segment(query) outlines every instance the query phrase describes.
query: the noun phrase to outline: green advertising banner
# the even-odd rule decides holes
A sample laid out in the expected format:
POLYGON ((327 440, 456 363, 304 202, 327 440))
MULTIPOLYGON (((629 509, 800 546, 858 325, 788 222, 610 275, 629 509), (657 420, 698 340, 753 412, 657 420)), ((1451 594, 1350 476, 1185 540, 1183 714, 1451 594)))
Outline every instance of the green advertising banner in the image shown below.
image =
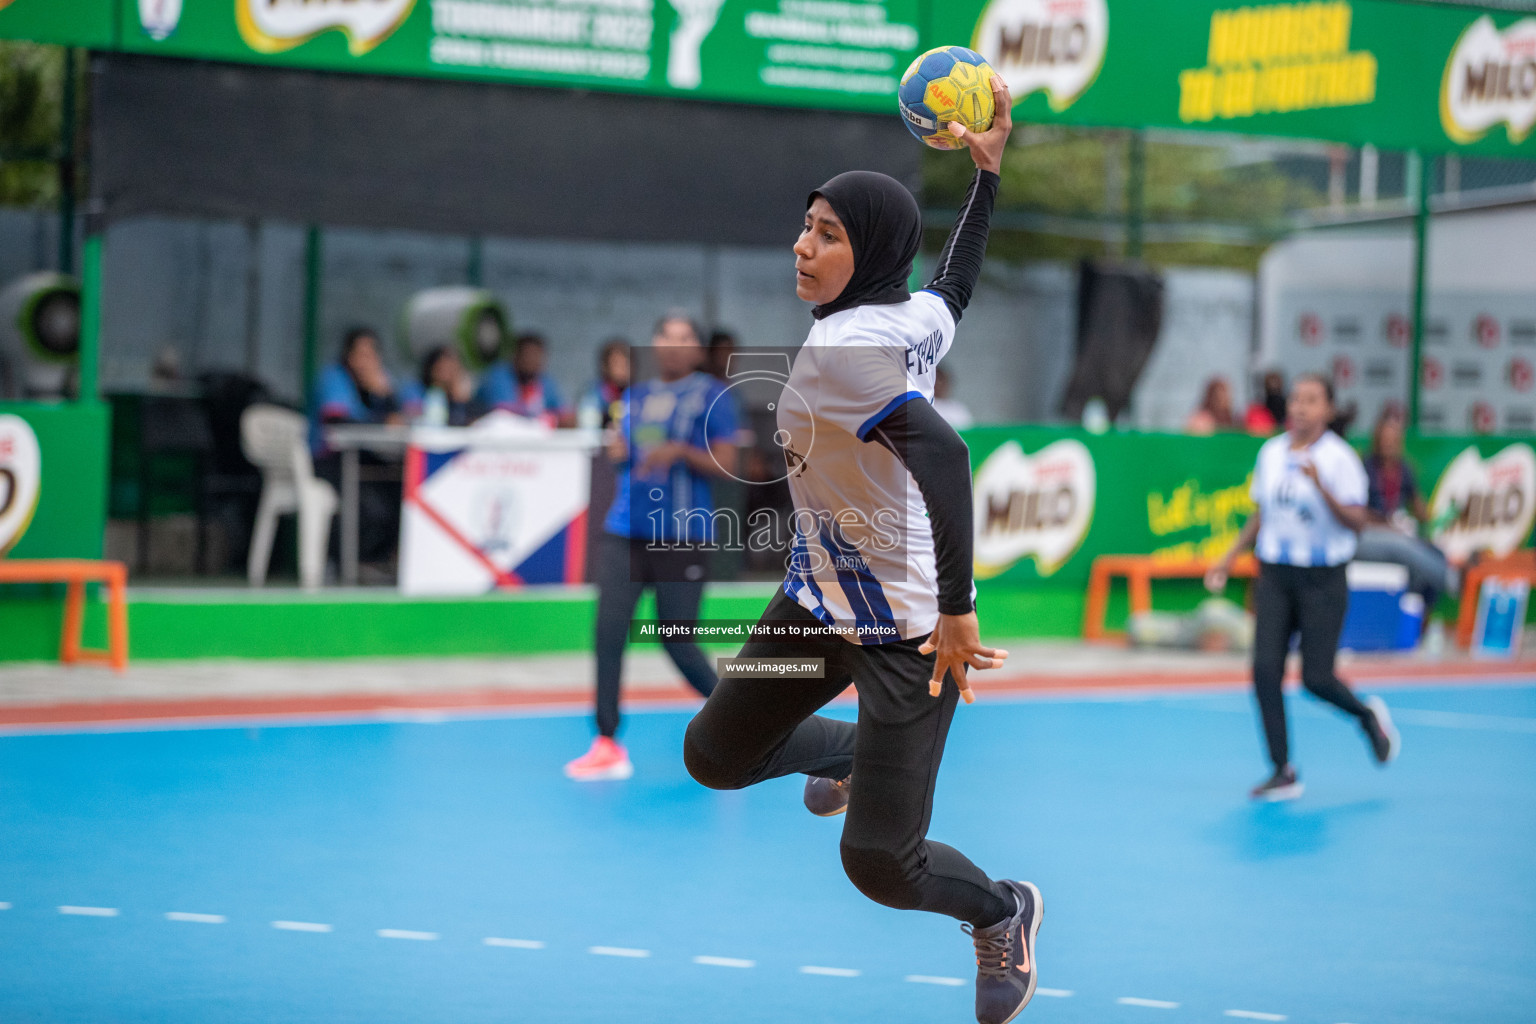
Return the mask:
POLYGON ((103 403, 13 403, 0 403, 0 556, 19 558, 100 558, 105 531, 109 408, 103 403))
POLYGON ((459 77, 759 103, 895 113, 895 86, 914 54, 933 46, 960 43, 981 51, 1009 82, 1023 120, 1129 127, 1195 128, 1373 144, 1388 148, 1536 157, 1536 16, 1380 0, 1329 0, 1243 4, 1222 0, 0 0, 0 35, 155 54, 385 74, 459 77))
MULTIPOLYGON (((1014 584, 1053 583, 1085 587, 1093 559, 1101 555, 1147 555, 1175 560, 1217 557, 1229 548, 1253 507, 1248 491, 1261 439, 1235 433, 1205 437, 1134 433, 1098 435, 1044 427, 985 427, 965 431, 973 462, 976 578, 1014 584)), ((1432 539, 1458 564, 1478 550, 1504 554, 1529 544, 1536 515, 1536 452, 1528 440, 1436 437, 1411 441, 1408 455, 1430 513, 1432 539)))
POLYGON ((1388 148, 1536 157, 1536 17, 1378 0, 1245 4, 1221 0, 954 0, 929 5, 924 43, 969 45, 988 58, 1009 84, 1023 120, 1131 127, 1193 128, 1366 143, 1388 148))
MULTIPOLYGON (((139 0, 120 8, 122 48, 145 53, 388 74, 461 77, 776 104, 893 112, 897 80, 919 48, 919 0, 836 2, 829 0, 139 0)), ((530 109, 530 125, 554 113, 530 109)))
MULTIPOLYGON (((43 43, 96 48, 110 48, 115 42, 115 18, 118 0, 0 0, 0 38, 24 39, 43 43)), ((142 0, 151 4, 158 0, 142 0)))

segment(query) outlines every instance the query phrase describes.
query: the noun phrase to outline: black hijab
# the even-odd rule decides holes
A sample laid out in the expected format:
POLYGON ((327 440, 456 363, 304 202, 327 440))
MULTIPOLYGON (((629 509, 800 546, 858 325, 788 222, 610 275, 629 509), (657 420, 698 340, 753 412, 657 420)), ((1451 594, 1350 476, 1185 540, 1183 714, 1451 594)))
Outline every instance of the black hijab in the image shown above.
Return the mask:
POLYGON ((853 252, 854 272, 845 288, 833 301, 814 307, 813 314, 817 320, 854 306, 894 304, 909 300, 908 282, 921 240, 921 212, 912 194, 896 180, 882 173, 852 170, 836 176, 808 196, 807 207, 819 196, 827 201, 846 229, 853 252))

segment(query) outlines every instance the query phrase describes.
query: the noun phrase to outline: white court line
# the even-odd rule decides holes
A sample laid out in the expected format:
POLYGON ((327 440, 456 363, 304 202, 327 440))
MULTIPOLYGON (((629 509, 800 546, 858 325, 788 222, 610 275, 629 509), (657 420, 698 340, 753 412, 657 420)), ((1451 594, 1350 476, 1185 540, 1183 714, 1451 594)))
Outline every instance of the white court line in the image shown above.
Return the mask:
POLYGON ((65 905, 57 907, 59 914, 82 916, 107 917, 114 917, 119 916, 120 911, 116 908, 65 905))
POLYGON ((271 926, 276 929, 302 932, 329 933, 333 931, 333 926, 329 924, 281 920, 271 921, 271 926))
POLYGON ((1117 1003, 1123 1005, 1163 1009, 1177 1009, 1181 1005, 1175 1002, 1134 997, 1118 997, 1117 1003))
POLYGON ((858 977, 861 972, 855 969, 815 966, 801 966, 798 971, 804 974, 835 977, 858 977))
POLYGON ((651 956, 650 950, 619 947, 601 946, 593 946, 588 949, 589 954, 597 955, 630 958, 647 958, 651 956))
POLYGON ((737 968, 751 968, 756 966, 756 960, 704 955, 700 955, 692 958, 693 963, 701 965, 737 968))
POLYGON ((913 983, 927 984, 956 987, 965 985, 964 979, 942 976, 910 975, 905 977, 905 981, 913 983))
POLYGON ((487 946, 536 950, 545 948, 546 943, 539 940, 516 939, 495 937, 488 937, 483 940, 483 944, 487 946))
POLYGON ((1286 1015, 1254 1011, 1229 1009, 1222 1012, 1225 1016, 1243 1019, 1274 1022, 1282 1022, 1288 1019, 1286 1015))
POLYGON ((379 929, 376 933, 380 938, 422 941, 435 941, 439 939, 439 933, 433 932, 393 929, 379 929))
POLYGON ((224 915, 188 912, 182 912, 172 911, 165 914, 165 918, 170 921, 216 924, 226 923, 227 919, 224 915))
POLYGON ((1056 998, 1069 998, 1076 994, 1071 990, 1037 987, 1035 995, 1056 998))

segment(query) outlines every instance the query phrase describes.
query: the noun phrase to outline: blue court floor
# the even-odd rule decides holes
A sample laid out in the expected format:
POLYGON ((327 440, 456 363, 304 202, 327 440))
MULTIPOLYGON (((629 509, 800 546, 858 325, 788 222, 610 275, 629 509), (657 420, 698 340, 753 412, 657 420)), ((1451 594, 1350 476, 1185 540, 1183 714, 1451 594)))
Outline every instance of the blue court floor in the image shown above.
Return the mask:
MULTIPOLYGON (((695 786, 679 760, 686 712, 633 714, 625 732, 639 771, 630 782, 578 785, 561 777, 561 762, 585 748, 590 726, 578 716, 0 735, 0 1022, 487 1022, 657 1024, 677 1022, 969 1022, 971 945, 953 921, 871 905, 840 874, 836 821, 807 816, 793 778, 726 795, 695 786)), ((1298 697, 1291 700, 1295 753, 1308 793, 1295 805, 1250 806, 1244 794, 1265 769, 1246 695, 988 701, 958 710, 931 831, 993 873, 1035 880, 1047 901, 1039 948, 1042 993, 1019 1021, 1154 1024, 1244 1019, 1349 1024, 1532 1022, 1536 1012, 1536 678, 1521 686, 1382 688, 1405 736, 1401 761, 1378 771, 1354 727, 1298 697)))

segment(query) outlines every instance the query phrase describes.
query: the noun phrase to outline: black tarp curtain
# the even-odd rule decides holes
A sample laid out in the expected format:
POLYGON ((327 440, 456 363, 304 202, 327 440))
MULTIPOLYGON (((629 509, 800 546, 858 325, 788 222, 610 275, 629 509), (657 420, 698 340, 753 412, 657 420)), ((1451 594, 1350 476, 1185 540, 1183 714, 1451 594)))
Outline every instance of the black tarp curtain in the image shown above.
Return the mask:
POLYGON ((859 167, 889 173, 916 189, 921 150, 893 111, 887 116, 757 107, 505 85, 355 75, 99 53, 92 60, 91 229, 137 215, 266 218, 327 225, 502 236, 734 244, 791 244, 798 231, 806 192, 838 172, 859 167))

